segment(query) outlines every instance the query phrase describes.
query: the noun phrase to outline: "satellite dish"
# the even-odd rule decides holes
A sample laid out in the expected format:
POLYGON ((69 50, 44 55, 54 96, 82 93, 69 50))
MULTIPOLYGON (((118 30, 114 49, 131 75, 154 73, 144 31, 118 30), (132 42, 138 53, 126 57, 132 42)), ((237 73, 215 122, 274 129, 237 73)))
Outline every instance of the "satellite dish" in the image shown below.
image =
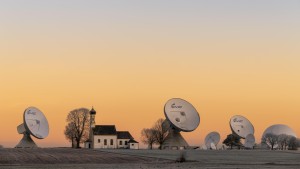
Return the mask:
POLYGON ((208 134, 205 138, 205 144, 208 149, 213 149, 213 147, 211 146, 213 143, 214 147, 216 147, 220 140, 220 134, 217 132, 212 132, 208 134))
POLYGON ((187 148, 188 146, 187 142, 185 140, 181 135, 180 133, 181 131, 188 132, 194 131, 199 125, 200 121, 200 117, 197 111, 193 106, 193 105, 186 101, 182 99, 178 98, 174 98, 167 101, 164 107, 164 112, 166 119, 167 122, 163 122, 163 128, 165 128, 169 125, 168 135, 167 136, 162 146, 163 149, 171 147, 174 149, 187 148))
POLYGON ((230 120, 230 126, 233 133, 234 134, 244 139, 245 139, 248 134, 254 134, 254 128, 250 121, 246 118, 242 116, 238 115, 234 115, 230 120))
POLYGON ((245 139, 245 144, 243 145, 247 148, 252 149, 254 147, 255 143, 255 138, 253 134, 248 134, 245 139))
MULTIPOLYGON (((266 134, 270 133, 271 134, 277 135, 278 136, 282 134, 288 135, 291 136, 297 137, 296 133, 288 126, 283 124, 275 124, 277 125, 273 125, 267 128, 264 132, 262 136, 262 138, 264 138, 266 134)), ((276 144, 272 147, 276 149, 276 148, 280 145, 276 144)), ((268 141, 266 144, 270 147, 271 147, 271 145, 268 141)))
POLYGON ((264 136, 268 133, 274 134, 275 135, 279 135, 284 134, 292 136, 297 137, 296 133, 288 126, 283 124, 275 124, 277 125, 273 125, 269 127, 264 131, 263 136, 264 136))
POLYGON ((42 112, 37 108, 33 107, 29 107, 24 111, 23 118, 23 124, 19 125, 17 128, 17 130, 19 134, 23 134, 23 138, 22 139, 16 147, 17 148, 36 148, 37 146, 34 142, 30 136, 31 135, 38 139, 43 139, 47 137, 49 133, 49 127, 48 122, 46 118, 42 112))

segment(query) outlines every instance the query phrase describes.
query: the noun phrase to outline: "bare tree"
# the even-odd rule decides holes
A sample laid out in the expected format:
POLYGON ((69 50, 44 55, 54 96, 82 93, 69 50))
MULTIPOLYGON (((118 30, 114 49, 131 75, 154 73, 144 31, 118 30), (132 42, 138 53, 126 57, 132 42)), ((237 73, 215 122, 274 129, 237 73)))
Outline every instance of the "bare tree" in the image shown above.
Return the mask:
POLYGON ((300 146, 300 139, 295 138, 297 137, 291 136, 289 140, 288 147, 289 150, 297 150, 300 146))
POLYGON ((286 150, 288 146, 290 138, 291 138, 291 136, 284 134, 280 134, 282 135, 278 135, 278 148, 282 150, 286 150))
POLYGON ((271 146, 271 150, 273 150, 275 145, 278 145, 278 137, 279 139, 278 135, 272 134, 273 133, 269 133, 265 134, 262 138, 262 141, 260 141, 264 144, 267 144, 270 148, 271 146))
POLYGON ((71 122, 65 127, 64 135, 65 133, 65 137, 73 144, 71 145, 73 149, 74 148, 76 147, 76 143, 75 136, 76 135, 75 130, 75 124, 71 122))
POLYGON ((89 110, 85 108, 78 108, 80 109, 75 109, 70 112, 67 117, 67 123, 68 123, 66 127, 65 134, 66 138, 70 140, 70 141, 74 143, 75 140, 76 144, 76 148, 80 148, 80 143, 82 143, 88 139, 89 135, 89 110), (70 139, 71 137, 71 141, 70 139))
POLYGON ((168 134, 168 130, 166 130, 163 126, 164 120, 162 119, 158 119, 155 123, 153 127, 151 128, 155 131, 154 132, 155 143, 159 145, 159 149, 162 149, 162 145, 164 142, 168 134))
POLYGON ((144 128, 141 132, 141 141, 145 144, 147 144, 149 149, 152 149, 153 147, 154 141, 155 143, 154 132, 156 132, 152 129, 144 128))

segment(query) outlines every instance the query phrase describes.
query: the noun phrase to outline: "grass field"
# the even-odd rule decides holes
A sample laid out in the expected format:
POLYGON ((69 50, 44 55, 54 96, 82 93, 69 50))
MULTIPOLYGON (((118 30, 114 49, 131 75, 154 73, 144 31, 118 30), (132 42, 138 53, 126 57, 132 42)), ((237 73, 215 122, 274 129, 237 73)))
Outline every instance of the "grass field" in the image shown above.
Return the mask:
POLYGON ((172 150, 107 150, 100 149, 96 150, 82 149, 56 148, 47 148, 43 149, 0 149, 0 168, 18 168, 22 169, 29 168, 66 168, 70 169, 101 168, 119 168, 132 169, 163 168, 256 168, 291 168, 300 169, 300 151, 267 151, 257 150, 253 151, 247 150, 208 151, 198 150, 191 150, 185 151, 187 162, 181 163, 175 163, 181 152, 172 150))

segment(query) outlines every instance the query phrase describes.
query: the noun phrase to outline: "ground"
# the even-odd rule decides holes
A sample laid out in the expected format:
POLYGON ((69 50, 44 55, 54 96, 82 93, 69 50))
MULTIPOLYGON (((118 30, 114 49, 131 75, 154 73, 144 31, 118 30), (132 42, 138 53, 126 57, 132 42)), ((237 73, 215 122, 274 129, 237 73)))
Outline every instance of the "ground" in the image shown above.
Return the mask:
POLYGON ((232 150, 220 151, 188 150, 184 152, 187 162, 181 163, 175 162, 183 151, 167 150, 106 150, 100 149, 96 150, 84 149, 56 148, 39 149, 0 149, 0 168, 15 168, 19 169, 32 168, 56 168, 79 169, 92 168, 90 169, 101 168, 119 168, 137 169, 160 168, 226 168, 230 169, 243 168, 253 168, 257 169, 262 168, 290 168, 300 169, 300 151, 277 151, 255 150, 232 150))

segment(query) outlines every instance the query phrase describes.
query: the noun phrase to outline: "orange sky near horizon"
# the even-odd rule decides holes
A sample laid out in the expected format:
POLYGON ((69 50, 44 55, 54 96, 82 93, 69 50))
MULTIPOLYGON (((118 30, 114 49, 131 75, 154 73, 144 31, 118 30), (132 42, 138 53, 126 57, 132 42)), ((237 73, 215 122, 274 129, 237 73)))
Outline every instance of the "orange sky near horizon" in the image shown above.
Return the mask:
POLYGON ((233 115, 243 115, 251 121, 255 128, 255 136, 258 143, 264 130, 272 124, 287 124, 300 136, 300 65, 300 33, 299 4, 286 3, 262 4, 258 2, 247 2, 252 5, 236 2, 234 7, 223 8, 207 2, 192 2, 188 3, 176 2, 170 6, 164 3, 157 5, 153 2, 137 2, 130 1, 132 6, 123 4, 125 2, 99 2, 93 1, 89 4, 69 1, 55 3, 65 3, 70 7, 57 6, 49 2, 31 1, 22 8, 10 2, 0 2, 0 37, 0 76, 1 80, 0 95, 0 145, 13 148, 23 137, 17 133, 16 126, 22 123, 22 114, 27 107, 35 106, 44 112, 49 121, 50 131, 48 138, 41 140, 34 139, 40 147, 70 146, 63 134, 68 112, 76 108, 85 107, 90 109, 93 105, 97 112, 96 124, 115 124, 118 130, 129 130, 136 140, 140 142, 140 133, 143 128, 149 128, 158 118, 164 118, 163 107, 166 101, 172 98, 182 98, 193 104, 200 114, 200 126, 193 132, 183 134, 190 145, 201 145, 206 135, 212 131, 220 132, 222 141, 230 133, 229 120, 233 115))

